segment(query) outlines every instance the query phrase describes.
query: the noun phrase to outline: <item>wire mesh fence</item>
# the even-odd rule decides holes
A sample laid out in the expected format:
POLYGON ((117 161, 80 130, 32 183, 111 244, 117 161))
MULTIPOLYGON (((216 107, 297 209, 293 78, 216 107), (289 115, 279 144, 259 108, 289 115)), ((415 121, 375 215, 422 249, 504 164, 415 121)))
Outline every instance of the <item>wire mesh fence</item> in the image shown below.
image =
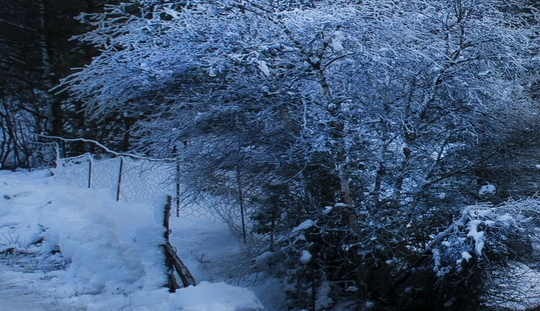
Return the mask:
POLYGON ((218 219, 211 207, 194 204, 182 204, 179 191, 181 187, 178 176, 177 163, 157 160, 138 159, 122 156, 112 158, 106 157, 99 158, 87 153, 79 156, 66 158, 57 158, 55 172, 56 178, 72 186, 92 188, 108 189, 113 198, 131 203, 152 203, 153 197, 159 193, 170 195, 176 203, 177 216, 185 216, 202 217, 212 220, 218 219))
POLYGON ((135 160, 125 157, 109 158, 97 159, 90 154, 85 154, 80 156, 68 158, 61 158, 57 160, 56 173, 56 177, 74 186, 93 188, 100 188, 109 189, 112 196, 118 200, 123 200, 131 203, 138 202, 150 202, 153 196, 157 193, 173 194, 173 188, 174 180, 170 177, 174 171, 174 167, 168 163, 155 161, 139 160, 135 160))

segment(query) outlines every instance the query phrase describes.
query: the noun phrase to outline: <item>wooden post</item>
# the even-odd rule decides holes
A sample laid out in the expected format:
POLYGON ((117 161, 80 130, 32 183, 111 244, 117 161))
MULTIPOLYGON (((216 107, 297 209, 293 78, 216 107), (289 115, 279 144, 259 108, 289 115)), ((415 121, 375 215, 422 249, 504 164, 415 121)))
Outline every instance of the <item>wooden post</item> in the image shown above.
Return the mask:
POLYGON ((119 201, 120 197, 121 187, 122 178, 123 170, 123 161, 124 163, 123 157, 120 157, 120 165, 118 177, 117 190, 116 197, 116 201, 119 201))
POLYGON ((180 159, 178 149, 176 145, 173 148, 173 153, 175 157, 175 170, 176 168, 175 185, 176 205, 176 216, 180 218, 180 159))
MULTIPOLYGON (((89 153, 88 156, 89 160, 88 177, 88 188, 91 188, 91 183, 92 179, 91 181, 92 171, 92 157, 89 153)), ((118 202, 118 199, 117 200, 118 202)))
POLYGON ((241 217, 241 221, 243 237, 243 242, 247 244, 247 227, 245 211, 245 205, 243 191, 242 187, 240 171, 240 167, 238 165, 236 174, 238 191, 238 196, 240 207, 241 217))
POLYGON ((166 230, 164 234, 165 241, 169 244, 170 230, 170 226, 169 221, 171 213, 172 207, 172 199, 170 195, 167 195, 167 201, 164 210, 164 215, 163 224, 166 230))
POLYGON ((174 262, 173 264, 174 259, 170 256, 169 251, 166 246, 169 242, 170 231, 169 226, 169 220, 172 208, 171 203, 172 199, 171 196, 167 196, 167 201, 164 209, 164 213, 163 226, 165 227, 165 231, 163 235, 165 239, 166 243, 163 245, 164 251, 167 270, 167 276, 168 278, 167 285, 169 289, 169 292, 174 293, 177 289, 181 287, 176 278, 174 274, 175 269, 174 262))
POLYGON ((60 161, 61 157, 60 144, 57 142, 53 142, 55 151, 55 167, 58 168, 60 161))

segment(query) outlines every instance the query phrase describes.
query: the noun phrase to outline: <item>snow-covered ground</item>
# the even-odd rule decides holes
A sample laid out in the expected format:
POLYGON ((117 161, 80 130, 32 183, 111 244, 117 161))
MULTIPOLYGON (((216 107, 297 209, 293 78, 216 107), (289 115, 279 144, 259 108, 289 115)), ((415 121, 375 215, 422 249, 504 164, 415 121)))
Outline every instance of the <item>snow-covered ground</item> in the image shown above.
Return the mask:
POLYGON ((193 273, 198 282, 197 286, 181 289, 172 294, 162 285, 166 282, 163 253, 159 245, 163 242, 162 209, 163 198, 157 198, 154 203, 139 204, 116 202, 107 189, 90 189, 68 186, 51 176, 50 171, 20 172, 0 171, 0 310, 120 310, 251 311, 262 310, 273 311, 284 310, 284 295, 278 282, 271 280, 255 287, 245 280, 230 285, 235 269, 243 259, 239 242, 232 236, 225 224, 195 217, 171 217, 172 241, 180 256, 193 273))

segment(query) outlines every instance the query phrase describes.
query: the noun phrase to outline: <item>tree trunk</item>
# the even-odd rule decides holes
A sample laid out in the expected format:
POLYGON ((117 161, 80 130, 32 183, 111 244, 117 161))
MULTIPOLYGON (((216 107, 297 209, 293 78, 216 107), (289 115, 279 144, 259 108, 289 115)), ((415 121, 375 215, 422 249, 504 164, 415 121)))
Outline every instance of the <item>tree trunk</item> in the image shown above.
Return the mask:
POLYGON ((51 45, 49 41, 48 32, 48 10, 50 5, 49 0, 39 0, 39 9, 40 29, 38 34, 39 36, 42 61, 43 83, 47 96, 46 100, 45 115, 47 118, 47 124, 45 129, 47 134, 55 136, 62 136, 63 125, 62 116, 63 118, 62 101, 48 92, 56 84, 53 78, 54 74, 53 66, 51 45))

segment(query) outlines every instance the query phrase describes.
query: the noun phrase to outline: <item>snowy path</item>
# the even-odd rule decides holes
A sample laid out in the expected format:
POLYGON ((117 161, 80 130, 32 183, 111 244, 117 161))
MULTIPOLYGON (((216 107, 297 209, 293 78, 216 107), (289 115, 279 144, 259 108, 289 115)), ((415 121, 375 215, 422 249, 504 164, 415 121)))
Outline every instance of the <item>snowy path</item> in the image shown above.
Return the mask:
POLYGON ((0 293, 0 311, 11 311, 15 310, 36 311, 43 311, 48 310, 55 311, 70 310, 63 307, 57 306, 46 306, 42 305, 42 300, 36 299, 35 296, 29 293, 27 294, 20 288, 5 288, 5 284, 0 281, 0 286, 2 287, 2 291, 0 293))
MULTIPOLYGON (((238 277, 237 270, 242 261, 248 260, 242 252, 241 243, 234 237, 226 224, 222 222, 214 222, 203 217, 199 218, 191 217, 171 217, 170 221, 172 229, 171 242, 175 245, 180 256, 194 275, 197 281, 230 282, 231 278, 238 277)), ((280 311, 287 310, 285 294, 283 290, 283 285, 276 280, 268 280, 264 283, 254 287, 250 281, 236 280, 233 284, 245 287, 254 292, 264 306, 266 311, 280 311)))
MULTIPOLYGON (((0 311, 25 310, 30 311, 53 310, 63 310, 59 308, 52 308, 52 306, 42 306, 42 299, 39 298, 33 293, 28 292, 25 286, 10 281, 4 280, 0 274, 0 311)), ((0 265, 0 269, 4 269, 6 268, 0 265)))
POLYGON ((203 280, 212 281, 225 281, 231 277, 227 273, 231 267, 236 266, 234 259, 241 251, 238 241, 232 236, 229 229, 226 224, 219 222, 215 222, 202 218, 178 218, 173 216, 170 221, 172 229, 171 241, 176 248, 180 256, 190 269, 197 281, 203 280))
POLYGON ((83 311, 149 311, 189 310, 194 311, 262 311, 262 305, 253 293, 244 287, 233 286, 222 282, 221 273, 213 270, 205 271, 204 265, 198 259, 200 254, 208 254, 205 258, 222 264, 210 265, 224 271, 233 268, 225 258, 238 253, 238 244, 231 236, 226 226, 197 219, 181 219, 173 220, 179 227, 171 227, 180 237, 176 246, 186 252, 186 264, 195 270, 199 282, 197 286, 181 289, 172 294, 162 285, 166 282, 163 252, 159 245, 163 243, 162 208, 164 201, 154 206, 116 202, 106 190, 68 187, 59 183, 46 172, 20 173, 0 171, 0 253, 15 248, 15 254, 0 254, 0 311, 83 311))
POLYGON ((14 272, 4 265, 0 263, 0 311, 73 311, 86 310, 81 306, 77 307, 59 299, 52 299, 42 296, 43 292, 39 287, 46 285, 42 280, 39 280, 39 275, 28 273, 22 274, 14 272))

